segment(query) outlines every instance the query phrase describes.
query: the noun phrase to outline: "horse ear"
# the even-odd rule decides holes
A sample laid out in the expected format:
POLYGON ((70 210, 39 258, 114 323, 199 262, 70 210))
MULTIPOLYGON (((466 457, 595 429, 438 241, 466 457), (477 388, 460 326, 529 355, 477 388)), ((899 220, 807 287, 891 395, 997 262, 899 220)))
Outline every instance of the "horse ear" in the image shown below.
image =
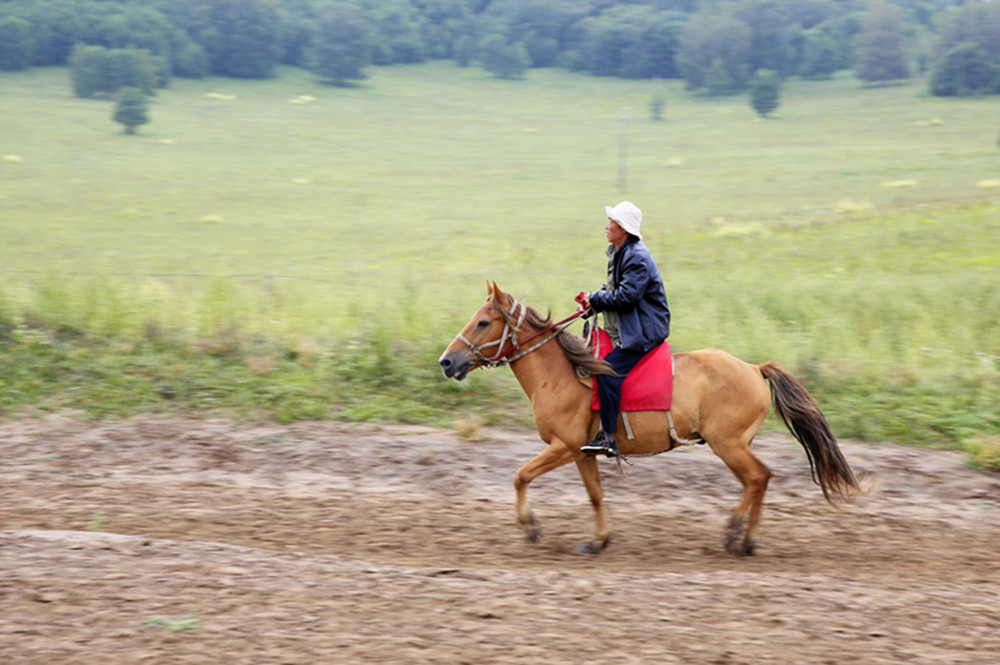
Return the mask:
POLYGON ((495 281, 487 281, 487 294, 489 298, 494 299, 500 299, 504 294, 504 293, 495 281))
POLYGON ((495 281, 491 281, 488 291, 490 298, 495 300, 499 303, 504 304, 505 293, 497 284, 495 281))

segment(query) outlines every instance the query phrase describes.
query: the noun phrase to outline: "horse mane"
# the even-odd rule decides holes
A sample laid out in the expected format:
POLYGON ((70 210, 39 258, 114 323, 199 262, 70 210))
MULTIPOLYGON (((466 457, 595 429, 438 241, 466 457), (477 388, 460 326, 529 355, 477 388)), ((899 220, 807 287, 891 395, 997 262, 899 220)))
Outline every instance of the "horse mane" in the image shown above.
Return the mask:
MULTIPOLYGON (((587 341, 563 328, 558 333, 555 339, 578 375, 583 378, 601 374, 615 374, 614 370, 602 359, 595 357, 592 345, 587 341)), ((543 329, 552 326, 551 313, 543 317, 538 310, 522 303, 525 310, 524 322, 537 329, 543 329)), ((495 295, 491 301, 504 320, 512 329, 516 329, 517 321, 499 303, 495 295)), ((508 301, 515 301, 510 294, 506 294, 508 301)))

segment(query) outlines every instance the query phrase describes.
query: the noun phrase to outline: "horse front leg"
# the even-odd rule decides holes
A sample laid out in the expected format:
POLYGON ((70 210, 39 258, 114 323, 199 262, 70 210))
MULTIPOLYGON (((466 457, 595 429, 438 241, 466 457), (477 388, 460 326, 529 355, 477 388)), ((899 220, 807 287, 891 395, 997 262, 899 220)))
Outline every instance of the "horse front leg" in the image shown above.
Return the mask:
POLYGON ((540 536, 540 529, 528 504, 527 497, 527 489, 529 484, 539 476, 572 461, 580 456, 579 451, 570 449, 561 441, 553 440, 544 451, 516 471, 514 482, 516 497, 516 511, 518 522, 524 530, 527 538, 531 542, 536 542, 540 536))
POLYGON ((581 543, 576 549, 577 553, 596 554, 602 551, 607 545, 610 539, 610 531, 606 519, 603 504, 603 490, 596 456, 589 455, 577 461, 577 465, 595 513, 595 537, 592 541, 581 543))

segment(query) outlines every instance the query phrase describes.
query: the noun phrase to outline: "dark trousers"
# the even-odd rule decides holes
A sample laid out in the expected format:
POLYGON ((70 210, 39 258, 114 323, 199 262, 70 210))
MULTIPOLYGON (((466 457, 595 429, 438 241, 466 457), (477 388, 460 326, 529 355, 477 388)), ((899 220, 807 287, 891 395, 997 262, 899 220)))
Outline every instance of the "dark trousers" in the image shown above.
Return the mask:
POLYGON ((616 347, 603 359, 617 371, 617 376, 601 374, 596 376, 600 408, 600 417, 603 431, 609 434, 617 433, 617 424, 620 411, 621 388, 626 376, 645 355, 642 351, 635 352, 616 347))

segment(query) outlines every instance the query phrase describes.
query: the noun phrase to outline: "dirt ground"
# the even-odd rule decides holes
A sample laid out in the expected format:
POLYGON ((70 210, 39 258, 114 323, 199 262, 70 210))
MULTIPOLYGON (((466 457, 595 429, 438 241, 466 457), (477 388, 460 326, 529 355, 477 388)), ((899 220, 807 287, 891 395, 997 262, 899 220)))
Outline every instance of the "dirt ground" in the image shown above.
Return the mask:
POLYGON ((512 479, 516 468, 542 449, 533 432, 482 431, 480 441, 463 441, 453 432, 420 427, 349 426, 332 423, 277 425, 144 417, 100 425, 57 417, 0 421, 0 664, 376 663, 380 665, 428 663, 666 663, 719 665, 773 663, 958 663, 995 664, 1000 655, 1000 476, 972 471, 958 453, 842 443, 856 471, 878 479, 873 495, 837 512, 810 481, 805 454, 787 435, 764 434, 754 448, 774 472, 755 557, 737 558, 723 554, 723 527, 740 490, 734 478, 704 445, 635 461, 622 478, 602 460, 613 542, 598 556, 574 554, 574 547, 592 534, 592 512, 574 466, 538 478, 529 493, 544 534, 537 544, 526 543, 514 519, 512 479))

